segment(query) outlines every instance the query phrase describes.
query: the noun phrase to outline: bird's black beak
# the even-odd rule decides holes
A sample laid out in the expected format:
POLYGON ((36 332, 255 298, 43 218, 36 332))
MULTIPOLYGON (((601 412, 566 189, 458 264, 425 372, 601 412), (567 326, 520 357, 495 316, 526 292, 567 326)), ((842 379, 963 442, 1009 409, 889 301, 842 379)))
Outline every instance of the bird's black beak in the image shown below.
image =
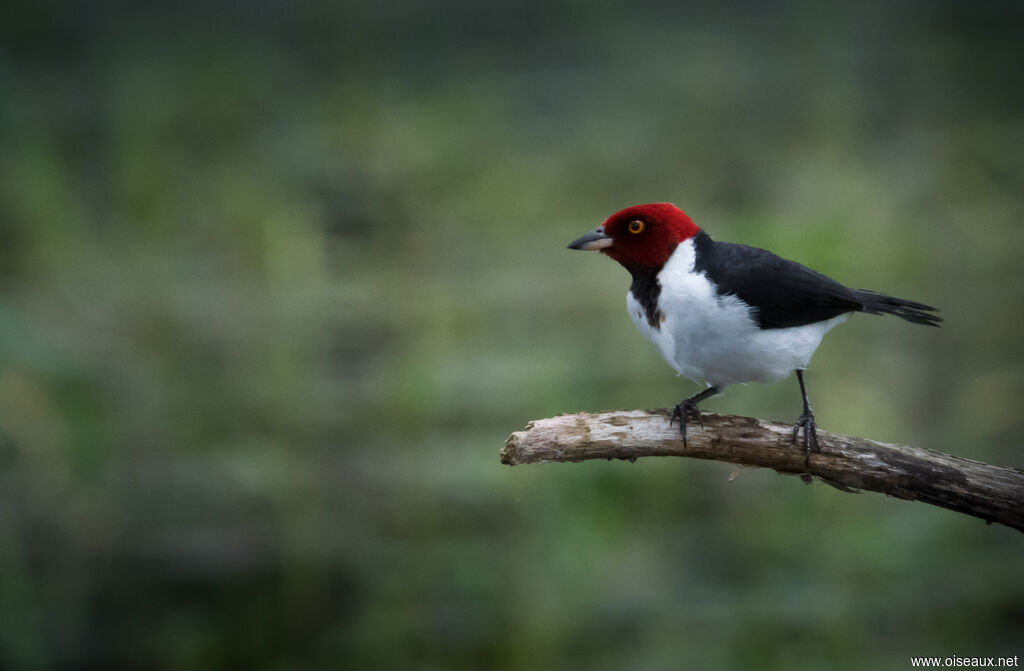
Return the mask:
POLYGON ((599 250, 611 246, 614 240, 605 234, 603 228, 597 228, 597 229, 578 238, 568 245, 568 249, 579 250, 599 250))

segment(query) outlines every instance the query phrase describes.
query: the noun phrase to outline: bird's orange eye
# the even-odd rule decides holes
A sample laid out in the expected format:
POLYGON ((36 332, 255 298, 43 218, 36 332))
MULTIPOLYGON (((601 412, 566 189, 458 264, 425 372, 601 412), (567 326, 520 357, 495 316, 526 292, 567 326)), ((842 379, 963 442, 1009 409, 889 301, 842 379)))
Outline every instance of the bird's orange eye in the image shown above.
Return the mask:
POLYGON ((639 220, 634 220, 629 223, 628 228, 629 232, 635 234, 639 234, 644 230, 645 226, 643 221, 639 220))

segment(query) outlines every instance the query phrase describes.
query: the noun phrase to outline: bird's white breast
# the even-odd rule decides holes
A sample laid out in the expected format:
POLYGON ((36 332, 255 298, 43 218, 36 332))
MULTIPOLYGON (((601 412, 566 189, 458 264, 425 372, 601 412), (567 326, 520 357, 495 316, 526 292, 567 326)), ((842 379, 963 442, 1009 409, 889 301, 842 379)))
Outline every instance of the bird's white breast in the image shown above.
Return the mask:
POLYGON ((665 318, 654 326, 650 324, 641 305, 630 292, 627 296, 627 304, 631 318, 644 336, 656 346, 664 358, 680 375, 718 387, 734 383, 782 379, 797 369, 805 368, 825 333, 846 319, 846 315, 808 325, 779 329, 760 329, 755 321, 748 306, 735 296, 719 294, 717 288, 704 274, 695 272, 695 251, 692 239, 679 244, 657 277, 661 287, 657 306, 665 318))

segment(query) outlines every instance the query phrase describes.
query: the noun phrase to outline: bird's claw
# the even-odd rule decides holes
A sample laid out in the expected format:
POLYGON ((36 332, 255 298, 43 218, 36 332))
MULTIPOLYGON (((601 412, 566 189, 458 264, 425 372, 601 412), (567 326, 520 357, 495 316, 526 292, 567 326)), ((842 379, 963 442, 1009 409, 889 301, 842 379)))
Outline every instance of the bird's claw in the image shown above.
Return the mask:
POLYGON ((791 444, 796 445, 797 440, 800 428, 803 428, 803 450, 805 453, 805 462, 809 464, 809 455, 811 451, 817 452, 821 451, 816 429, 816 424, 812 413, 806 412, 796 420, 793 429, 791 444))
POLYGON ((686 425, 687 420, 691 418, 696 419, 702 430, 704 428, 700 411, 696 403, 692 399, 688 399, 681 402, 674 407, 670 419, 670 427, 674 421, 678 419, 680 424, 680 431, 683 442, 685 448, 687 444, 686 425))

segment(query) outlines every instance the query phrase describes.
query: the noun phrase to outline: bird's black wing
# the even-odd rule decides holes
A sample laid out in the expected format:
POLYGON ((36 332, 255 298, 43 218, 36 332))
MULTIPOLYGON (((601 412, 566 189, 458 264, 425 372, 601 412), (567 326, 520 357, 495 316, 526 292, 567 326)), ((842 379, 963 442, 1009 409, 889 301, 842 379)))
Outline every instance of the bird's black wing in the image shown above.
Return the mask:
POLYGON ((703 231, 694 238, 697 254, 695 270, 705 273, 722 295, 735 295, 753 308, 753 318, 762 329, 777 329, 804 325, 827 320, 847 312, 864 310, 864 306, 855 291, 826 276, 798 263, 784 259, 766 250, 739 244, 715 242, 703 231))

